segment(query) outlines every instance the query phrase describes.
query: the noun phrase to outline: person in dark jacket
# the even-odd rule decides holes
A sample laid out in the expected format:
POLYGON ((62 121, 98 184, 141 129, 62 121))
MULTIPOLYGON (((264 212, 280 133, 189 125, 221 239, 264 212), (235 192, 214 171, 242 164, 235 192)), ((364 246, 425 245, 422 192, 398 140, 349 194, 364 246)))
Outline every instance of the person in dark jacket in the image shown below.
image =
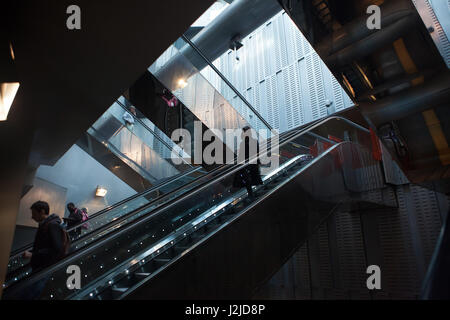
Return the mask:
MULTIPOLYGON (((73 204, 72 202, 67 204, 67 208, 69 212, 69 214, 68 218, 64 218, 67 223, 67 228, 71 228, 74 226, 78 225, 82 222, 83 216, 81 210, 76 207, 74 203, 73 204)), ((81 226, 70 232, 70 235, 72 239, 77 238, 81 235, 81 226)))
MULTIPOLYGON (((65 244, 66 236, 61 224, 61 220, 58 215, 54 214, 49 215, 49 206, 47 202, 41 201, 37 201, 31 207, 32 217, 39 225, 35 238, 32 252, 26 251, 24 252, 23 257, 27 259, 31 259, 30 264, 34 273, 57 262, 65 256, 67 244, 65 244)), ((22 294, 21 299, 29 300, 33 300, 38 298, 42 292, 48 279, 44 277, 32 285, 22 294)))
POLYGON ((249 126, 247 126, 242 129, 242 141, 239 148, 238 155, 238 161, 239 163, 245 160, 246 167, 242 169, 237 172, 234 178, 233 186, 238 188, 245 187, 247 190, 249 198, 253 200, 254 196, 252 186, 257 185, 263 185, 263 182, 260 175, 260 163, 259 159, 249 162, 251 159, 259 154, 259 148, 258 141, 252 137, 251 131, 249 126))
POLYGON ((32 219, 39 223, 39 227, 35 237, 33 248, 32 252, 26 251, 24 254, 24 258, 31 258, 30 264, 32 268, 33 272, 51 265, 63 258, 65 253, 64 240, 64 232, 61 226, 61 220, 58 215, 54 214, 49 215, 49 206, 47 202, 41 201, 37 201, 31 207, 32 215, 32 219))

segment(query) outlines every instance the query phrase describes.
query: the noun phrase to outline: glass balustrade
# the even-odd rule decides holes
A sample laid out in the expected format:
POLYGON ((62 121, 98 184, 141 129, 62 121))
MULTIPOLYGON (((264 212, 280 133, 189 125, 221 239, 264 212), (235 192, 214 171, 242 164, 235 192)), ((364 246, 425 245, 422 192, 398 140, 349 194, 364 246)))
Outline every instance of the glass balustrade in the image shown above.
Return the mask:
MULTIPOLYGON (((46 287, 41 298, 48 299, 65 299, 94 298, 99 296, 101 292, 111 289, 114 285, 137 270, 143 270, 148 266, 170 261, 170 259, 158 259, 157 257, 187 237, 196 238, 197 230, 202 229, 221 216, 237 214, 256 201, 261 201, 290 180, 308 174, 309 168, 321 168, 316 181, 331 181, 329 189, 320 191, 320 197, 328 200, 342 197, 351 192, 366 190, 365 186, 352 180, 352 174, 342 174, 343 170, 367 170, 372 166, 379 166, 378 162, 365 155, 371 155, 371 140, 367 130, 344 119, 332 117, 299 132, 292 134, 288 140, 281 142, 279 146, 272 145, 271 158, 275 165, 260 165, 263 185, 254 187, 254 197, 249 197, 245 189, 235 187, 236 176, 250 165, 242 164, 225 168, 215 178, 209 178, 190 192, 167 202, 150 215, 142 215, 134 221, 105 238, 95 241, 86 249, 72 255, 55 265, 34 275, 25 281, 13 286, 9 292, 12 296, 40 281, 46 281, 46 287), (82 271, 83 289, 75 292, 68 290, 65 284, 67 279, 66 268, 70 265, 79 265, 82 271)), ((304 188, 313 194, 318 192, 313 183, 304 188)), ((264 149, 260 151, 259 160, 268 155, 264 149)))

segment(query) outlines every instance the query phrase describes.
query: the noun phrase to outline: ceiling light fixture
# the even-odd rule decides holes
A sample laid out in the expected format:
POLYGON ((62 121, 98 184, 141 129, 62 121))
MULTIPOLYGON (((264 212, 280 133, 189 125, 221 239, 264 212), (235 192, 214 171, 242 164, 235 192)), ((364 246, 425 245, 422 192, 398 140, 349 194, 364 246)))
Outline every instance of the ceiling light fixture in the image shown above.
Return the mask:
POLYGON ((188 84, 186 80, 182 78, 178 80, 178 84, 181 89, 184 89, 188 84))
POLYGON ((13 48, 12 43, 10 43, 10 52, 12 60, 15 60, 15 56, 13 48))
POLYGON ((106 188, 99 186, 98 186, 96 190, 96 196, 99 197, 105 197, 108 191, 106 188))

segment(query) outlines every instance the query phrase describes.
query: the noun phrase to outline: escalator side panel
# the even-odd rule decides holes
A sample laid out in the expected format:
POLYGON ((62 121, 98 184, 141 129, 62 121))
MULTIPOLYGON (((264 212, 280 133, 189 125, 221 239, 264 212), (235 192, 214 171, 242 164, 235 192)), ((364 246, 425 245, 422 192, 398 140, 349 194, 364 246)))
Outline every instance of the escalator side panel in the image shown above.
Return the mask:
MULTIPOLYGON (((186 297, 193 299, 250 299, 256 289, 271 277, 300 247, 330 214, 340 210, 351 210, 353 206, 360 205, 349 194, 342 168, 334 167, 339 174, 330 174, 329 168, 335 165, 334 155, 329 154, 291 180, 273 191, 269 196, 250 205, 250 209, 231 223, 187 252, 182 257, 127 295, 125 299, 182 299, 186 297)), ((344 160, 351 161, 349 152, 343 152, 344 160)))

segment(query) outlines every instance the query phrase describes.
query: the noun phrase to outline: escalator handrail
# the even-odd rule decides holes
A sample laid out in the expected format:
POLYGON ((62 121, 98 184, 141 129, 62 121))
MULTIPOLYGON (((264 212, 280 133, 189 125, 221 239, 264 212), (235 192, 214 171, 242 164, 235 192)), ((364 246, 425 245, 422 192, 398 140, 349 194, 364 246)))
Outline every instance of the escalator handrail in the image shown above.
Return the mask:
MULTIPOLYGON (((325 156, 331 153, 341 146, 345 144, 353 144, 349 141, 344 141, 339 143, 335 142, 333 146, 326 150, 302 169, 301 172, 307 169, 319 161, 325 156)), ((200 187, 200 189, 193 192, 195 193, 199 192, 202 190, 207 188, 217 180, 216 178, 215 180, 208 183, 204 186, 200 187)), ((168 204, 168 206, 172 206, 184 200, 187 197, 183 197, 183 199, 176 200, 172 203, 168 204)), ((141 260, 141 258, 137 259, 137 256, 143 253, 138 253, 132 257, 128 258, 128 261, 133 260, 141 260)), ((227 221, 220 229, 232 223, 235 219, 230 220, 232 221, 227 221)), ((134 227, 129 225, 128 227, 121 232, 125 233, 134 227)), ((231 172, 227 174, 233 174, 242 168, 236 168, 231 172)), ((92 285, 90 285, 88 289, 84 288, 83 291, 92 291, 92 285)), ((183 256, 188 253, 192 249, 189 249, 183 253, 183 256)), ((267 195, 257 201, 259 202, 268 197, 267 195)), ((114 274, 114 270, 106 276, 111 277, 111 274, 114 274)), ((122 234, 117 234, 114 238, 109 240, 114 240, 115 237, 118 237, 122 234)), ((141 223, 145 223, 147 219, 142 219, 141 223)), ((163 211, 168 208, 161 208, 162 212, 163 211)), ((120 268, 120 265, 115 267, 115 269, 120 268)), ((167 264, 164 268, 167 268, 170 264, 170 262, 168 266, 167 264)), ((298 135, 292 139, 296 139, 299 135, 298 135)), ((217 233, 217 230, 213 233, 213 234, 217 233)), ((223 180, 223 177, 218 178, 223 180)), ((285 142, 289 144, 289 141, 285 142)), ((101 276, 103 277, 107 275, 101 276)))
MULTIPOLYGON (((48 268, 41 270, 32 275, 27 280, 36 281, 48 276, 65 265, 75 261, 75 260, 84 255, 88 254, 132 229, 138 225, 144 223, 153 218, 167 209, 192 196, 197 194, 218 181, 223 179, 233 174, 247 166, 258 158, 266 155, 269 151, 265 150, 249 159, 247 165, 245 159, 237 164, 231 166, 231 168, 224 173, 210 180, 209 179, 204 183, 202 185, 198 186, 188 194, 184 194, 163 204, 150 215, 145 215, 126 225, 118 229, 111 234, 108 234, 98 239, 88 247, 73 253, 48 268)), ((307 132, 316 128, 333 119, 339 120, 343 120, 358 129, 369 133, 369 130, 361 126, 356 124, 349 120, 339 116, 331 116, 311 126, 299 131, 278 145, 280 147, 291 142, 307 132)), ((16 291, 23 287, 27 281, 22 281, 12 285, 15 292, 16 291)), ((175 190, 162 197, 168 197, 176 192, 175 190)), ((141 209, 138 209, 134 212, 141 211, 141 209)))
MULTIPOLYGON (((231 224, 236 220, 242 217, 242 215, 248 212, 248 207, 245 211, 237 215, 231 219, 222 224, 219 228, 214 230, 199 242, 194 244, 195 245, 183 251, 183 254, 176 257, 166 264, 162 268, 158 273, 154 273, 149 277, 153 277, 157 274, 163 270, 165 270, 175 263, 180 259, 188 254, 197 246, 217 234, 221 230, 225 228, 231 224)), ((297 171, 297 175, 307 170, 324 156, 331 153, 339 147, 352 142, 345 141, 336 144, 327 150, 313 161, 309 163, 298 172, 297 171)), ((310 234, 314 234, 327 219, 330 215, 337 211, 343 203, 343 201, 338 201, 330 211, 327 217, 324 217, 310 233, 310 234)), ((126 293, 122 294, 119 299, 122 299, 139 287, 142 286, 142 283, 137 283, 136 285, 132 286, 127 289, 126 293)), ((272 195, 274 191, 279 190, 276 187, 275 189, 259 199, 258 198, 258 203, 268 198, 268 196, 272 195)), ((84 289, 83 291, 92 291, 92 284, 88 290, 84 289)), ((145 279, 148 280, 149 278, 145 279)))
MULTIPOLYGON (((181 173, 173 177, 169 180, 153 187, 150 189, 134 195, 96 213, 89 218, 92 219, 98 216, 116 208, 128 202, 152 192, 156 189, 163 187, 166 185, 171 183, 175 180, 184 176, 192 173, 203 168, 204 167, 194 167, 193 170, 183 173, 181 173)), ((129 217, 129 214, 135 214, 141 211, 146 209, 146 207, 150 205, 164 197, 176 192, 194 183, 197 179, 172 191, 168 194, 162 195, 143 206, 134 210, 118 219, 113 222, 118 223, 129 217)), ((31 248, 33 244, 30 244, 14 251, 10 256, 10 260, 22 253, 27 249, 31 248)), ((220 165, 219 167, 215 168, 211 171, 205 175, 198 178, 198 179, 215 174, 218 170, 222 169, 226 165, 220 165)), ((87 222, 85 221, 81 222, 67 230, 69 232, 74 230, 87 222)), ((104 228, 109 228, 112 222, 111 222, 95 230, 96 232, 100 232, 104 230, 104 228)), ((296 133, 294 128, 293 130, 286 132, 286 134, 292 134, 296 133)), ((75 241, 78 241, 88 234, 86 234, 75 241)))
MULTIPOLYGON (((159 201, 163 198, 168 196, 195 183, 199 179, 204 178, 207 176, 215 175, 217 171, 225 168, 226 164, 224 164, 216 168, 210 172, 205 175, 198 178, 186 185, 184 185, 174 190, 167 194, 161 196, 154 199, 150 202, 134 210, 133 210, 117 219, 106 224, 92 231, 96 233, 100 233, 110 228, 114 225, 118 224, 127 219, 131 216, 137 214, 142 211, 146 209, 157 201, 159 201)), ((105 208, 102 213, 103 214, 112 209, 145 194, 152 192, 154 188, 132 196, 133 199, 128 198, 123 200, 119 203, 110 208, 105 208)), ((33 244, 30 244, 28 248, 22 249, 21 253, 12 254, 10 257, 10 260, 20 255, 27 249, 31 248, 33 244)), ((296 128, 286 132, 282 135, 287 135, 287 138, 296 133, 296 128)), ((79 242, 86 237, 92 237, 91 233, 87 233, 74 241, 79 242)), ((86 222, 87 221, 83 221, 67 230, 68 232, 72 231, 86 222)), ((168 184, 177 178, 176 177, 165 183, 168 184)), ((29 265, 26 265, 15 270, 26 268, 29 265)), ((198 167, 191 172, 198 170, 203 167, 198 167)), ((148 211, 147 215, 151 213, 153 210, 149 212, 148 211)), ((237 157, 235 154, 235 160, 237 157)), ((98 216, 100 213, 95 215, 98 216)), ((190 173, 189 171, 186 175, 190 173)), ((155 208, 154 210, 159 209, 155 208)), ((14 251, 17 252, 18 250, 14 251)))
MULTIPOLYGON (((180 190, 192 185, 195 184, 198 179, 207 179, 208 176, 213 176, 220 170, 224 169, 226 164, 218 166, 211 171, 202 176, 199 177, 193 181, 174 190, 167 194, 162 195, 141 207, 136 209, 128 214, 125 215, 124 214, 124 219, 128 218, 129 214, 136 214, 145 209, 156 201, 175 193, 180 190)), ((204 167, 196 167, 195 169, 186 173, 181 173, 169 181, 167 182, 163 182, 164 185, 168 184, 175 180, 179 177, 187 175, 200 169, 204 167)), ((292 135, 296 133, 295 129, 284 133, 287 134, 287 139, 292 135)), ((160 188, 164 186, 158 186, 147 191, 142 192, 141 195, 152 192, 156 188, 160 188)), ((81 222, 67 231, 72 231, 86 222, 81 222)), ((122 217, 113 222, 118 223, 123 220, 122 217)), ((128 202, 127 199, 122 201, 123 203, 128 202)), ((98 228, 101 232, 103 229, 98 228)), ((136 198, 140 195, 135 195, 136 198)), ((113 206, 116 207, 121 204, 113 206)), ((106 227, 110 227, 107 225, 105 225, 106 227)), ((235 160, 237 157, 235 155, 235 160)))
MULTIPOLYGON (((163 195, 144 205, 131 211, 128 213, 123 215, 117 219, 110 222, 92 231, 98 234, 104 231, 113 227, 113 225, 116 225, 129 218, 129 217, 137 214, 151 206, 155 202, 160 200, 165 197, 167 197, 172 194, 193 184, 200 179, 204 178, 208 176, 216 174, 216 172, 225 168, 227 164, 225 164, 216 168, 207 174, 198 178, 186 185, 184 185, 176 189, 165 195, 163 195)), ((73 244, 77 243, 81 241, 86 237, 92 237, 91 233, 87 233, 78 239, 73 244)), ((73 251, 69 255, 64 258, 64 260, 84 249, 85 248, 80 248, 79 250, 73 251)), ((296 130, 294 129, 290 131, 283 133, 289 136, 287 138, 295 134, 296 130)), ((89 244, 93 244, 98 241, 108 236, 107 234, 100 237, 94 241, 89 244)), ((159 209, 158 207, 146 213, 146 217, 147 216, 151 215, 153 211, 159 209)), ((15 272, 20 269, 29 268, 28 264, 13 271, 15 272)), ((77 226, 73 226, 69 231, 77 228, 77 226)), ((14 282, 11 286, 15 286, 14 282)), ((80 225, 84 223, 86 222, 81 222, 80 225)), ((120 230, 123 226, 116 231, 120 230)), ((6 290, 9 286, 5 288, 6 290)), ((235 159, 237 158, 235 155, 235 159)))
MULTIPOLYGON (((129 198, 123 200, 114 205, 109 207, 102 210, 90 217, 92 219, 98 216, 116 208, 122 205, 127 202, 135 199, 146 194, 154 191, 154 189, 160 188, 168 184, 177 179, 183 175, 183 173, 178 174, 180 175, 175 176, 171 179, 158 185, 151 189, 144 191, 133 196, 129 198)), ((114 224, 118 224, 130 216, 138 213, 142 210, 146 209, 148 205, 152 204, 159 200, 166 195, 161 196, 156 198, 147 204, 128 213, 115 220, 108 223, 99 228, 92 231, 98 233, 99 233, 109 228, 114 224)), ((9 260, 14 259, 33 246, 33 243, 27 246, 20 249, 15 250, 10 256, 9 260)), ((210 172, 206 175, 213 175, 219 170, 225 167, 225 165, 221 165, 210 172)), ((297 129, 291 129, 283 134, 289 136, 296 133, 297 129)), ((86 222, 81 222, 67 230, 69 232, 75 229, 86 222)), ((322 120, 319 119, 305 127, 303 130, 305 130, 322 120)), ((87 233, 82 236, 76 240, 78 242, 83 239, 87 236, 91 236, 91 233, 87 233)), ((197 170, 199 170, 203 167, 198 167, 193 170, 185 173, 187 175, 197 170)), ((176 192, 181 189, 186 187, 185 185, 172 191, 172 192, 176 192)), ((187 185, 189 185, 198 180, 196 179, 187 185)), ((202 176, 197 179, 203 178, 205 176, 202 176)), ((28 267, 24 266, 18 269, 28 267)), ((236 154, 235 157, 236 160, 236 154)))
MULTIPOLYGON (((154 203, 161 200, 162 198, 167 197, 172 194, 186 187, 194 184, 198 179, 205 178, 205 176, 212 176, 216 175, 216 172, 225 168, 227 164, 225 164, 216 168, 207 174, 196 179, 190 183, 182 186, 176 189, 165 195, 163 195, 144 205, 124 215, 119 218, 104 225, 92 231, 96 233, 100 233, 110 228, 114 225, 118 224, 132 216, 139 213, 143 210, 145 210, 154 203)), ((285 139, 283 136, 282 140, 287 139, 296 133, 299 130, 293 129, 282 134, 287 136, 285 139)), ((87 233, 75 241, 78 242, 88 236, 92 236, 91 233, 87 233)), ((28 265, 25 265, 13 271, 15 272, 20 269, 28 268, 28 265)), ((146 214, 147 215, 154 211, 159 208, 155 208, 151 211, 146 214)), ((69 231, 77 228, 77 226, 73 226, 69 231)), ((309 125, 311 126, 315 123, 320 121, 320 119, 309 125)), ((105 235, 96 240, 97 241, 107 236, 105 235)), ((84 248, 80 248, 78 251, 82 250, 84 248)), ((72 252, 71 255, 76 253, 77 252, 72 252)), ((127 202, 126 198, 123 202, 127 202)), ((86 222, 81 222, 80 225, 86 222)), ((237 157, 235 154, 235 160, 237 157)), ((95 242, 94 240, 91 244, 95 242)), ((69 257, 68 255, 65 259, 69 257)), ((307 128, 303 129, 306 130, 307 128)), ((18 254, 15 255, 18 256, 18 254)))
MULTIPOLYGON (((138 193, 128 198, 122 200, 116 203, 93 214, 89 218, 89 220, 93 219, 108 212, 117 208, 130 201, 132 201, 138 198, 146 195, 153 192, 157 189, 161 188, 171 183, 176 180, 185 176, 193 173, 203 168, 201 167, 192 167, 189 171, 180 173, 172 177, 167 180, 155 185, 151 188, 138 193)), ((19 249, 17 249, 10 254, 10 260, 27 250, 33 247, 33 242, 19 249)), ((87 222, 85 221, 79 223, 67 230, 68 232, 73 230, 87 222)))

